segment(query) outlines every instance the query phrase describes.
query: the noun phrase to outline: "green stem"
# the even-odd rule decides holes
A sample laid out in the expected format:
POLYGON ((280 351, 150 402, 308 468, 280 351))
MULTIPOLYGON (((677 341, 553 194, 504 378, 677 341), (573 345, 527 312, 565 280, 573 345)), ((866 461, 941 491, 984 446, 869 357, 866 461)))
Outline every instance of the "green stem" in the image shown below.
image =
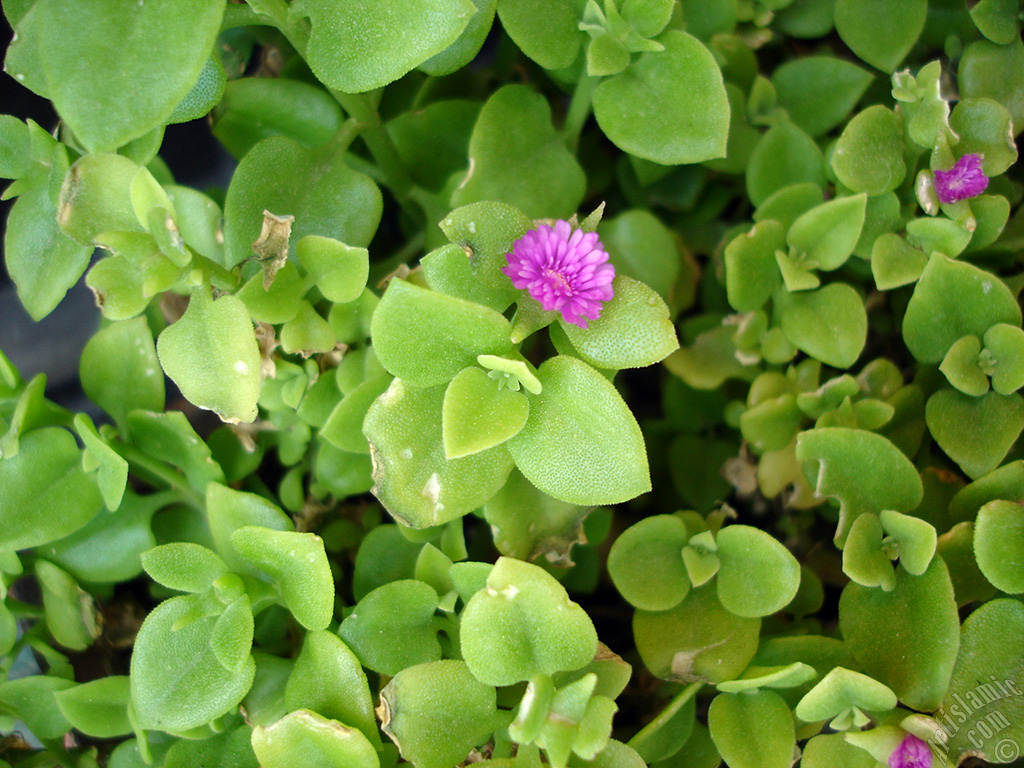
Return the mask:
POLYGON ((592 95, 600 79, 582 73, 573 93, 562 131, 563 138, 571 151, 575 153, 578 147, 579 138, 583 127, 591 112, 592 95))
POLYGON ((675 696, 671 702, 649 723, 637 733, 627 742, 628 746, 635 748, 642 745, 646 740, 654 736, 671 718, 675 716, 684 705, 691 700, 705 684, 701 682, 694 682, 687 686, 675 696))
POLYGON ((262 10, 256 10, 248 5, 227 4, 221 25, 221 31, 237 27, 252 26, 276 26, 282 29, 287 22, 288 8, 284 0, 262 0, 259 4, 262 10))
POLYGON ((332 138, 331 143, 339 153, 343 153, 347 151, 349 147, 356 137, 363 131, 364 127, 362 123, 354 118, 349 117, 342 125, 332 138))
POLYGON ((332 89, 331 93, 350 117, 362 123, 364 129, 361 135, 375 161, 387 181, 387 186, 400 202, 406 201, 414 184, 389 135, 384 127, 376 107, 367 94, 351 94, 332 89))
POLYGON ((155 485, 164 484, 178 493, 182 498, 183 502, 200 510, 205 510, 205 500, 176 472, 169 467, 151 458, 133 446, 116 443, 111 446, 132 466, 133 471, 143 479, 155 485))

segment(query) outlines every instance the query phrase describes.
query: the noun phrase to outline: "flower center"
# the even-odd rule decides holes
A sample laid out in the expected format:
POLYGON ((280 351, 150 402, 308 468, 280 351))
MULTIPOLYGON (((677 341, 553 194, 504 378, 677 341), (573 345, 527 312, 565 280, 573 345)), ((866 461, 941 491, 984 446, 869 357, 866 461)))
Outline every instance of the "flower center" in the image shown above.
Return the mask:
POLYGON ((572 296, 572 289, 563 274, 553 269, 548 268, 545 272, 545 277, 549 279, 551 287, 561 294, 567 297, 572 296))

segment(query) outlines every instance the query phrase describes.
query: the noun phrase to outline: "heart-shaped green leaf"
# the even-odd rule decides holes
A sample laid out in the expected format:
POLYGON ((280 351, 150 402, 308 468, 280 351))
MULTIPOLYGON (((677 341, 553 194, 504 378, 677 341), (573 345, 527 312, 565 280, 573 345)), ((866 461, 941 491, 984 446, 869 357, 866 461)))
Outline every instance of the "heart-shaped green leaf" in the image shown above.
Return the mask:
POLYGON ((229 539, 236 552, 273 578, 281 594, 284 603, 302 626, 312 630, 325 628, 332 619, 334 608, 334 585, 322 539, 315 534, 276 530, 255 526, 245 526, 234 531, 229 539))
POLYGON ((936 551, 937 534, 933 525, 923 519, 889 510, 883 510, 880 514, 881 523, 892 542, 897 546, 900 563, 907 572, 916 577, 925 573, 936 551))
POLYGON ((990 502, 981 508, 976 521, 974 537, 974 550, 978 566, 987 579, 1001 591, 1011 594, 1024 593, 1024 513, 1019 503, 997 500, 990 502))
POLYGON ((883 547, 884 530, 877 515, 873 513, 864 513, 855 519, 843 547, 843 571, 852 581, 867 587, 881 587, 888 592, 895 587, 895 578, 893 566, 883 547))
POLYGON ((739 312, 749 312, 760 308, 775 292, 782 285, 775 255, 784 245, 784 228, 779 222, 770 218, 759 222, 745 234, 738 235, 727 245, 724 254, 726 269, 726 287, 730 304, 739 312))
POLYGON ((299 764, 323 766, 323 768, 378 768, 381 762, 371 742, 360 731, 302 708, 289 713, 272 724, 265 726, 257 725, 252 731, 252 747, 262 768, 287 768, 299 764))
POLYGON ((442 415, 442 433, 446 459, 454 459, 478 453, 500 444, 519 432, 527 420, 529 412, 529 401, 523 393, 500 388, 498 382, 491 378, 480 368, 470 367, 460 372, 449 384, 445 392, 442 415))
POLYGON ((614 293, 613 298, 605 304, 599 318, 590 322, 588 328, 584 329, 560 319, 560 325, 583 360, 598 368, 615 369, 644 367, 660 361, 679 348, 674 325, 667 306, 658 294, 645 284, 621 274, 615 277, 612 286, 614 293))
POLYGON ((993 274, 970 264, 950 259, 940 254, 933 254, 916 286, 907 307, 903 322, 903 336, 909 350, 920 362, 939 363, 953 344, 963 336, 972 335, 981 338, 990 327, 1001 322, 1021 327, 1021 311, 1012 293, 1005 283, 993 274))
POLYGON ((700 162, 725 156, 730 116, 730 108, 719 67, 710 51, 696 38, 684 32, 671 30, 658 38, 665 50, 642 52, 637 60, 623 71, 602 81, 594 91, 593 100, 595 116, 603 132, 616 145, 632 155, 666 165, 700 162))
POLYGON ((1016 599, 996 599, 979 606, 963 622, 959 655, 942 706, 934 716, 942 723, 950 756, 955 760, 969 750, 982 750, 989 755, 1011 754, 1024 735, 1021 720, 1024 715, 1024 698, 1020 694, 1024 681, 1020 661, 1024 654, 1024 606, 1016 599), (957 727, 954 716, 958 713, 966 717, 963 727, 957 727), (996 731, 989 722, 1009 723, 996 731), (1011 752, 1001 752, 999 744, 1008 744, 1011 752))
POLYGON ((296 244, 296 256, 307 272, 314 276, 317 286, 325 298, 332 302, 345 303, 357 300, 366 286, 369 268, 368 251, 364 248, 355 248, 333 239, 315 235, 307 235, 296 244))
POLYGON ((479 681, 463 661, 443 660, 410 667, 398 673, 381 691, 381 727, 396 744, 404 758, 423 768, 446 768, 464 762, 471 749, 487 741, 497 724, 496 692, 494 688, 479 681))
POLYGON ((538 566, 501 556, 487 578, 487 587, 475 594, 464 609, 461 620, 461 650, 475 679, 493 685, 510 685, 537 675, 578 669, 592 660, 597 649, 597 637, 592 622, 582 608, 571 601, 564 588, 550 575, 538 566))
POLYGON ((949 349, 942 361, 939 368, 953 386, 965 394, 976 397, 983 395, 989 390, 989 379, 979 366, 979 356, 982 350, 982 342, 975 335, 967 335, 955 342, 949 349))
POLYGON ((744 525, 730 525, 719 531, 716 538, 718 556, 720 565, 717 576, 717 592, 722 605, 732 613, 749 618, 769 615, 779 610, 789 603, 796 594, 800 581, 800 568, 796 559, 782 544, 760 529, 744 525))
POLYGON ((416 528, 432 527, 460 517, 484 504, 504 483, 512 467, 512 460, 504 444, 472 455, 450 460, 445 458, 442 429, 444 387, 425 388, 411 387, 399 378, 369 408, 364 423, 364 433, 368 439, 374 464, 374 493, 391 515, 404 524, 416 528))
POLYGON ((348 723, 359 729, 376 748, 380 746, 380 736, 373 710, 373 705, 366 675, 357 657, 339 637, 327 630, 308 631, 302 643, 302 649, 289 676, 284 694, 285 705, 288 710, 308 709, 340 722, 348 723))
POLYGON ((290 233, 289 250, 294 255, 295 242, 310 234, 329 237, 354 247, 365 247, 372 238, 381 217, 382 203, 380 191, 368 177, 351 169, 346 163, 344 154, 331 143, 311 150, 284 136, 273 136, 260 142, 245 155, 232 177, 224 205, 224 266, 231 267, 252 256, 252 244, 260 237, 266 211, 281 216, 295 216, 295 221, 290 233), (308 179, 307 183, 295 184, 297 178, 308 179))
POLYGON ((941 702, 950 679, 959 643, 959 618, 947 568, 940 558, 935 558, 923 575, 913 576, 897 568, 895 588, 890 592, 850 583, 844 590, 839 603, 840 627, 849 649, 866 673, 891 687, 903 703, 915 709, 932 711, 941 702))
POLYGON ((874 105, 859 113, 848 123, 836 144, 831 157, 831 167, 841 183, 855 192, 862 192, 875 196, 894 190, 902 183, 906 173, 903 139, 903 121, 900 115, 881 105, 874 105))
POLYGON ((223 420, 251 422, 255 419, 260 388, 260 355, 249 314, 241 300, 234 296, 226 295, 214 301, 208 289, 200 288, 194 292, 184 315, 161 333, 157 341, 157 353, 164 371, 179 387, 186 398, 199 407, 215 411, 223 420))
POLYGON ((325 0, 300 0, 289 7, 289 16, 296 22, 303 17, 308 19, 309 35, 304 57, 317 77, 328 87, 348 93, 360 93, 384 87, 454 43, 477 9, 469 0, 391 0, 378 0, 341 4, 325 0))
POLYGON ((837 666, 822 678, 800 701, 795 710, 796 716, 808 723, 831 719, 854 707, 859 709, 877 712, 884 712, 896 707, 897 697, 889 687, 867 675, 837 666))
POLYGON ((529 481, 549 495, 576 504, 609 504, 628 500, 651 489, 643 438, 633 417, 615 388, 606 378, 582 361, 562 355, 545 361, 537 373, 544 390, 531 398, 528 422, 507 444, 516 464, 529 481))
POLYGON ((994 369, 991 375, 993 389, 1000 394, 1009 395, 1024 386, 1024 331, 1019 327, 1002 322, 991 327, 984 335, 984 347, 990 354, 994 369))
POLYGON ((722 606, 712 585, 692 589, 680 604, 671 610, 655 612, 639 610, 634 614, 633 628, 637 649, 647 668, 657 677, 682 682, 704 681, 714 684, 737 678, 748 665, 757 649, 761 620, 757 618, 744 618, 731 613, 722 606))
POLYGON ((797 348, 827 364, 839 368, 847 368, 853 365, 863 350, 867 334, 867 316, 863 301, 855 289, 844 283, 832 283, 817 290, 780 294, 776 300, 782 315, 781 327, 787 339, 797 348))
POLYGON ((850 255, 858 241, 864 224, 867 195, 861 194, 835 199, 817 206, 799 216, 792 224, 787 234, 787 242, 794 253, 801 256, 804 262, 823 270, 834 270, 843 264, 850 255))
POLYGON ((645 519, 627 529, 616 540, 608 554, 608 572, 620 593, 632 605, 638 608, 655 611, 672 609, 684 599, 691 586, 682 558, 682 551, 689 537, 685 524, 680 518, 672 515, 656 515, 645 519))
POLYGON ((162 124, 191 89, 212 51, 224 9, 224 0, 153 1, 122 8, 115 0, 92 6, 67 6, 59 0, 45 0, 35 10, 38 51, 51 97, 62 118, 91 152, 112 151, 162 124), (160 66, 150 65, 158 59, 160 66))
POLYGON ((82 454, 70 432, 58 428, 46 427, 33 430, 21 437, 18 454, 0 459, 0 495, 5 499, 0 511, 0 546, 8 550, 24 549, 59 539, 82 527, 103 508, 103 499, 94 478, 82 469, 82 454), (47 510, 46 515, 40 515, 40 510, 47 510))
POLYGON ((171 732, 181 732, 202 726, 237 706, 252 684, 256 665, 251 656, 239 671, 230 670, 220 664, 210 644, 216 619, 212 617, 198 619, 176 629, 175 625, 191 611, 193 597, 175 597, 162 603, 148 615, 136 638, 131 663, 131 699, 138 727, 171 732), (174 659, 176 663, 168 664, 168 659, 174 659))
POLYGON ((837 0, 835 8, 835 28, 842 40, 863 60, 881 70, 887 75, 893 71, 910 51, 924 27, 927 11, 927 0, 837 0))
POLYGON ((524 54, 546 69, 562 69, 572 64, 585 37, 578 28, 583 14, 584 0, 498 0, 497 11, 505 30, 524 54))
POLYGON ((546 99, 526 86, 514 84, 501 88, 490 97, 480 112, 469 145, 469 171, 452 195, 452 206, 461 206, 480 201, 499 201, 517 207, 531 217, 569 218, 576 210, 583 198, 586 182, 584 172, 552 125, 551 109, 546 99))
POLYGON ((372 328, 374 348, 381 363, 391 374, 416 387, 430 387, 450 381, 457 373, 476 363, 476 357, 481 354, 501 354, 511 349, 511 326, 505 318, 495 311, 486 307, 422 288, 403 280, 393 279, 373 315, 372 328))
POLYGON ((434 613, 438 606, 438 596, 434 589, 422 581, 405 579, 386 584, 374 590, 361 599, 353 612, 346 617, 339 629, 340 636, 352 649, 364 666, 382 674, 393 675, 410 666, 436 661, 442 657, 437 635, 439 627, 434 618, 434 613))
POLYGON ((837 544, 842 545, 855 519, 865 512, 877 513, 884 509, 909 511, 917 507, 923 496, 923 487, 917 471, 907 457, 885 437, 868 431, 836 427, 811 430, 801 433, 797 438, 796 457, 802 462, 811 462, 809 475, 819 495, 836 497, 840 505, 840 519, 836 535, 837 544))
POLYGON ((973 479, 980 477, 995 469, 1006 455, 1024 428, 1024 401, 1019 394, 1003 395, 996 392, 989 392, 979 397, 972 397, 951 389, 941 389, 929 398, 926 408, 926 419, 929 431, 943 451, 959 465, 967 475, 973 479))
POLYGON ((791 765, 796 739, 793 717, 787 705, 779 695, 769 690, 760 690, 753 693, 722 693, 714 698, 708 712, 708 726, 716 747, 730 768, 786 768, 791 765))

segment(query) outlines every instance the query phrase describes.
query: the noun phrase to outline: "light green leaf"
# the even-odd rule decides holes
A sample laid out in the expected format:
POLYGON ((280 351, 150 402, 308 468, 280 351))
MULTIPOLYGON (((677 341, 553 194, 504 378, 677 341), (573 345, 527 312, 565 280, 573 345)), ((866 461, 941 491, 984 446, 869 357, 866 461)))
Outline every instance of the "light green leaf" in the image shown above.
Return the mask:
POLYGON ((837 198, 817 206, 802 214, 793 222, 787 234, 787 242, 795 254, 809 266, 824 270, 833 270, 841 266, 852 253, 860 237, 864 222, 867 195, 862 194, 853 196, 837 198))
POLYGON ((422 288, 400 279, 393 279, 374 313, 371 327, 375 350, 381 363, 390 373, 414 386, 427 387, 449 382, 460 370, 476 364, 476 357, 481 354, 501 354, 511 349, 510 324, 498 312, 483 306, 422 288))
POLYGON ((355 654, 334 634, 328 631, 318 630, 307 633, 302 643, 302 648, 287 682, 284 695, 287 710, 307 709, 318 713, 325 717, 353 725, 375 746, 379 746, 380 739, 366 674, 355 654))
POLYGON ((63 299, 66 293, 78 280, 88 265, 92 249, 77 243, 58 229, 57 209, 53 204, 45 186, 37 186, 21 194, 14 204, 7 219, 4 241, 4 257, 8 273, 16 285, 19 298, 31 317, 37 321, 47 316, 63 299))
POLYGON ((778 309, 782 312, 782 329, 787 339, 797 348, 827 364, 839 368, 848 368, 854 364, 863 350, 867 334, 867 316, 863 301, 855 289, 844 283, 832 283, 817 290, 780 294, 777 298, 778 309))
POLYGON ((140 409, 160 412, 164 407, 164 383, 151 330, 143 318, 108 324, 89 340, 82 353, 78 370, 83 388, 88 397, 114 418, 117 423, 123 424, 129 411, 140 409))
POLYGON ((432 527, 460 517, 485 503, 504 483, 512 466, 512 461, 504 444, 473 455, 449 460, 445 458, 442 433, 443 387, 425 388, 413 387, 396 378, 387 390, 371 405, 364 422, 364 433, 368 438, 374 465, 374 493, 389 512, 401 523, 416 528, 432 527))
POLYGON ((445 392, 442 420, 442 431, 446 458, 453 459, 478 453, 504 442, 521 430, 529 415, 529 402, 525 394, 502 388, 480 368, 468 367, 453 378, 445 392))
POLYGON ((922 576, 913 576, 897 568, 895 588, 889 592, 852 583, 844 589, 839 605, 840 627, 848 648, 866 673, 892 688, 902 702, 913 709, 931 711, 940 704, 946 692, 957 655, 960 635, 959 619, 947 568, 941 558, 935 558, 922 576))
POLYGON ((480 112, 469 145, 469 169, 450 199, 454 207, 480 201, 498 201, 517 207, 533 218, 550 217, 568 219, 577 209, 584 196, 586 181, 584 172, 552 126, 551 109, 544 97, 524 85, 508 85, 493 93, 480 112))
POLYGON ((578 669, 592 660, 597 649, 597 637, 591 620, 580 606, 572 602, 565 590, 554 578, 538 566, 501 556, 487 578, 487 587, 473 596, 461 615, 461 651, 475 679, 491 685, 510 685, 537 675, 578 669))
POLYGON ((328 0, 298 0, 289 7, 289 19, 307 18, 311 27, 304 57, 317 77, 330 88, 350 93, 361 93, 386 86, 455 42, 477 9, 470 0, 362 0, 341 4, 328 0))
POLYGON ((558 356, 545 362, 537 373, 544 390, 531 398, 529 419, 521 431, 508 442, 509 450, 525 477, 543 491, 556 498, 576 504, 609 504, 628 500, 651 489, 643 438, 634 418, 611 383, 584 362, 565 356, 558 356))
POLYGON ((284 77, 247 77, 228 81, 222 99, 212 116, 212 133, 236 159, 240 159, 261 140, 276 135, 286 136, 309 148, 323 145, 335 135, 344 121, 344 115, 336 100, 323 89, 313 84, 284 77))
POLYGON ((621 73, 602 81, 594 92, 593 101, 595 116, 606 136, 621 149, 637 157, 668 165, 699 162, 724 156, 729 129, 730 109, 719 67, 709 50, 696 38, 684 32, 672 30, 661 35, 659 41, 664 47, 663 51, 641 53, 638 60, 621 73))
POLYGON ((303 709, 291 712, 271 725, 254 727, 252 737, 252 746, 262 768, 293 768, 298 765, 315 765, 324 768, 379 768, 380 760, 374 747, 360 731, 303 709))
POLYGON ((199 288, 194 292, 184 315, 160 334, 157 343, 157 353, 162 367, 190 401, 199 407, 215 411, 223 420, 233 422, 255 420, 260 387, 260 354, 248 312, 241 300, 234 296, 226 295, 214 301, 207 288, 199 288))
POLYGON ((1024 427, 1024 401, 1018 393, 1004 395, 991 391, 979 397, 973 397, 951 389, 940 389, 929 398, 926 407, 926 421, 930 432, 938 445, 974 480, 985 475, 997 467, 1014 444, 1024 427))
POLYGON ((883 436, 863 430, 835 427, 815 429, 801 433, 797 438, 796 457, 801 462, 810 462, 808 475, 818 495, 837 498, 840 505, 840 517, 836 535, 837 545, 843 543, 855 518, 866 512, 878 513, 882 510, 910 511, 916 508, 923 496, 923 487, 919 476, 912 463, 899 449, 883 436))
POLYGON ((408 667, 438 660, 443 656, 438 638, 439 622, 433 617, 438 607, 438 595, 432 587, 422 581, 403 579, 380 586, 363 597, 342 623, 338 631, 341 638, 356 655, 363 666, 381 674, 393 675, 408 667))
POLYGON ((685 524, 679 517, 671 515, 656 515, 644 519, 625 530, 616 540, 608 554, 608 572, 621 595, 633 606, 651 611, 668 610, 679 604, 690 590, 690 583, 682 557, 682 551, 689 538, 685 524))
POLYGON ((224 9, 224 0, 153 0, 127 8, 115 0, 104 0, 101 4, 69 6, 61 0, 41 0, 35 10, 38 51, 51 97, 62 118, 91 152, 111 151, 164 123, 195 83, 212 50, 224 9))
POLYGON ((497 11, 504 29, 520 49, 529 57, 546 69, 553 70, 565 68, 572 64, 585 37, 578 27, 583 15, 583 10, 586 0, 498 0, 497 11))
POLYGON ((776 252, 784 246, 784 228, 779 222, 769 218, 754 225, 748 232, 738 235, 729 242, 725 249, 726 287, 729 302, 738 312, 749 312, 760 309, 781 285, 782 281, 776 261, 776 252))
POLYGON ((278 136, 263 140, 245 155, 232 177, 225 202, 225 261, 222 266, 232 267, 252 255, 252 245, 260 234, 265 212, 296 217, 291 232, 290 252, 294 254, 295 242, 310 234, 330 237, 353 247, 365 247, 373 237, 381 216, 382 202, 379 190, 369 178, 349 168, 342 154, 331 144, 315 149, 308 149, 288 138, 278 136), (308 181, 298 185, 295 180, 302 178, 308 181))
POLYGON ((949 259, 941 254, 933 254, 918 283, 908 304, 903 323, 903 336, 908 348, 920 362, 939 363, 950 347, 960 338, 967 335, 982 337, 989 328, 998 323, 1006 323, 1020 327, 1021 311, 1009 288, 993 274, 973 265, 949 259))
POLYGON ((984 505, 980 510, 976 521, 973 544, 978 566, 987 579, 1000 590, 1009 594, 1024 594, 1024 524, 1024 516, 1020 505, 1015 502, 996 500, 984 505))
POLYGON ((836 0, 835 11, 835 28, 842 40, 863 60, 881 70, 887 75, 895 70, 910 51, 924 27, 927 11, 927 0, 836 0))
POLYGON ((35 573, 41 590, 47 628, 59 645, 77 651, 82 651, 89 647, 102 631, 99 613, 91 595, 83 590, 70 575, 60 568, 44 560, 35 563, 35 573))
POLYGON ((577 352, 584 361, 598 368, 608 369, 636 368, 651 365, 662 360, 677 349, 679 345, 669 311, 661 297, 645 284, 621 274, 616 276, 612 284, 614 295, 603 307, 599 318, 591 321, 586 329, 560 319, 559 323, 577 352))
POLYGON ((89 736, 100 738, 111 738, 130 734, 132 730, 127 711, 129 703, 129 676, 112 675, 104 677, 61 691, 56 692, 55 697, 61 713, 66 717, 73 727, 89 736))
POLYGON ((718 600, 713 584, 691 590, 682 603, 669 611, 655 612, 639 610, 634 615, 633 628, 637 649, 647 668, 657 677, 680 682, 706 681, 714 684, 737 678, 747 666, 757 650, 761 621, 757 618, 744 618, 726 611, 718 600))
POLYGON ((229 670, 220 664, 210 644, 216 618, 210 617, 190 622, 176 630, 171 629, 192 610, 192 597, 175 597, 162 603, 148 615, 136 638, 131 663, 131 699, 137 727, 174 732, 181 732, 202 726, 235 708, 252 684, 256 664, 251 659, 237 672, 229 670))
POLYGON ((836 144, 831 157, 831 166, 839 181, 854 192, 865 192, 872 197, 897 189, 906 176, 906 167, 904 158, 903 121, 900 115, 881 105, 874 105, 857 114, 846 126, 836 144))
POLYGON ((792 713, 779 695, 769 690, 760 690, 754 693, 720 694, 714 698, 708 712, 708 726, 716 746, 730 768, 787 768, 791 765, 796 739, 792 713))
POLYGON ((1014 754, 1015 745, 1023 738, 1024 697, 1019 696, 1024 681, 1021 660, 1024 655, 1024 608, 1017 599, 994 599, 980 606, 965 619, 962 626, 960 647, 951 681, 935 719, 957 725, 956 715, 964 716, 966 721, 961 728, 942 727, 949 740, 950 755, 955 760, 969 750, 981 749, 991 756, 1014 754), (1006 753, 999 750, 999 744, 1007 745, 1011 751, 1006 753), (997 729, 989 724, 1009 724, 997 729))
POLYGON ((800 581, 800 568, 796 559, 782 544, 760 529, 744 525, 730 525, 719 531, 716 540, 718 546, 717 553, 720 563, 716 583, 719 598, 725 608, 736 615, 752 618, 772 614, 789 604, 796 594, 800 581))
POLYGON ((317 285, 324 297, 332 302, 345 303, 357 300, 366 286, 369 269, 368 251, 364 248, 355 248, 330 238, 310 235, 301 239, 296 246, 296 257, 309 274, 313 275, 317 285))
POLYGON ((421 768, 446 768, 463 762, 472 749, 487 741, 497 724, 496 692, 492 686, 480 682, 469 670, 463 661, 443 660, 411 667, 398 673, 381 691, 382 728, 398 746, 403 757, 421 768))
POLYGON ((198 544, 190 542, 174 542, 159 546, 142 554, 141 558, 143 567, 151 578, 171 589, 187 592, 206 592, 216 580, 228 573, 228 567, 216 553, 198 544))
POLYGON ((276 530, 257 526, 246 526, 237 529, 230 535, 230 542, 235 551, 273 579, 281 593, 283 601, 301 625, 310 630, 324 629, 331 621, 334 609, 334 582, 321 538, 315 534, 276 530))
POLYGON ((84 525, 103 508, 103 499, 94 479, 82 469, 81 452, 71 434, 63 429, 48 427, 34 430, 21 436, 18 454, 0 460, 0 495, 5 501, 0 507, 0 547, 5 550, 17 550, 36 546, 67 536, 84 525), (40 510, 46 510, 46 515, 40 515, 40 510))

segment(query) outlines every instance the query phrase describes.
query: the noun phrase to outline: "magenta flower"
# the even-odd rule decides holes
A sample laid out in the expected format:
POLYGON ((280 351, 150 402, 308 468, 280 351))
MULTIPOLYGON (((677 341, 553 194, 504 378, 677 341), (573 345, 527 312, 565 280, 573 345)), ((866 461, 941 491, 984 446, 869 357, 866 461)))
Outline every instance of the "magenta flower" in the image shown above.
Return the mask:
POLYGON ((540 303, 544 311, 559 311, 565 321, 583 328, 589 327, 585 318, 598 319, 602 310, 602 304, 612 298, 615 270, 596 233, 586 233, 579 229, 574 229, 567 221, 558 220, 553 227, 542 225, 528 232, 514 243, 512 251, 506 255, 508 265, 501 271, 510 278, 515 289, 528 289, 530 296, 540 303))
POLYGON ((926 742, 912 734, 908 734, 899 745, 891 754, 888 761, 890 768, 931 768, 932 762, 931 752, 926 742))
POLYGON ((949 171, 934 170, 936 192, 940 203, 953 203, 980 195, 988 186, 988 178, 983 174, 981 166, 982 158, 979 154, 971 153, 961 157, 949 171))

